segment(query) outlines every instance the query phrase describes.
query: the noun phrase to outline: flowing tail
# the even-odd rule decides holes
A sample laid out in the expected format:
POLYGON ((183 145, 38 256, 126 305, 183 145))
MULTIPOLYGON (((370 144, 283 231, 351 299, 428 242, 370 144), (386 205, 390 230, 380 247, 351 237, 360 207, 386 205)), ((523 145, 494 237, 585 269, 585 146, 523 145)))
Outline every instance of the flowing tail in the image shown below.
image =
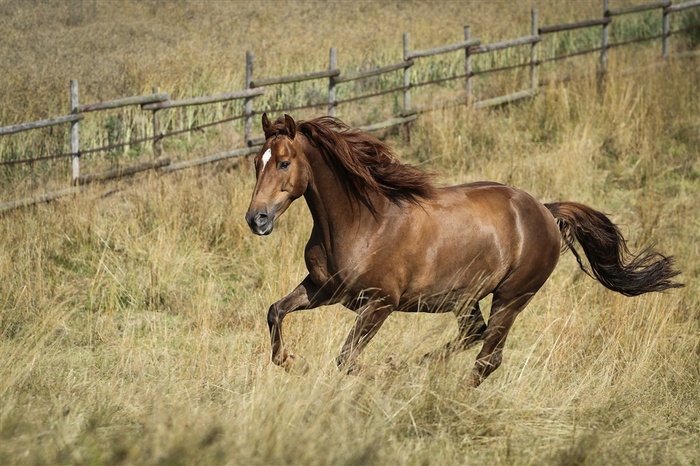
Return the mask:
POLYGON ((649 292, 656 292, 685 286, 681 283, 671 280, 682 272, 673 269, 673 257, 660 254, 647 248, 636 254, 631 254, 627 247, 626 241, 615 224, 602 213, 580 203, 568 202, 545 204, 556 219, 566 246, 574 255, 579 265, 584 272, 600 281, 606 287, 627 296, 635 296, 649 292), (574 246, 574 239, 580 244, 588 260, 591 271, 585 266, 574 246))

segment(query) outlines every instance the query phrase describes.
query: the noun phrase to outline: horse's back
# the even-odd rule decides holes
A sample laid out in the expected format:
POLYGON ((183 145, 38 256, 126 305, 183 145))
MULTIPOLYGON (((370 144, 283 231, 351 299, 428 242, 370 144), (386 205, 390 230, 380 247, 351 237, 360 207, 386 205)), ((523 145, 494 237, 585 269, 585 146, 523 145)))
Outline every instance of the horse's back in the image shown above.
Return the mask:
MULTIPOLYGON (((433 256, 440 258, 431 265, 437 265, 441 274, 474 275, 463 283, 473 287, 473 279, 484 280, 484 292, 493 290, 512 277, 534 277, 538 289, 557 264, 560 248, 560 234, 555 219, 543 204, 525 191, 495 182, 480 181, 461 185, 440 188, 434 200, 421 206, 422 213, 416 214, 416 219, 425 218, 425 222, 413 221, 412 229, 424 230, 420 241, 416 241, 414 247, 434 249, 433 256)), ((425 267, 432 272, 437 271, 432 267, 425 267)))
POLYGON ((441 202, 452 207, 465 223, 478 223, 490 229, 492 233, 500 236, 500 244, 520 243, 520 247, 541 245, 545 248, 554 248, 559 251, 561 238, 556 221, 550 211, 537 199, 525 191, 499 183, 487 181, 480 181, 443 188, 439 196, 443 197, 441 202))
POLYGON ((508 188, 508 186, 501 183, 496 182, 492 181, 476 181, 474 182, 466 183, 459 185, 453 186, 451 187, 458 188, 480 188, 499 187, 503 187, 508 188))
POLYGON ((475 182, 441 188, 438 192, 435 205, 453 208, 455 213, 461 212, 473 219, 485 222, 494 221, 511 221, 524 220, 521 215, 526 214, 536 217, 539 222, 554 224, 554 218, 541 202, 525 191, 500 183, 488 181, 475 182))

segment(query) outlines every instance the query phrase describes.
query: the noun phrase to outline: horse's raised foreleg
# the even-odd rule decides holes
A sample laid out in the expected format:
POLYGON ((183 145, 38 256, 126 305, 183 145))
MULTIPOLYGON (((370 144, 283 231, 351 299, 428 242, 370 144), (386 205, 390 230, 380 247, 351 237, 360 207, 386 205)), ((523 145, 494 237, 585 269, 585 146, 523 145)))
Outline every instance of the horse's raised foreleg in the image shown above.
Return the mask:
POLYGON ((482 348, 477 357, 471 376, 469 385, 476 388, 487 377, 500 366, 502 359, 503 349, 510 329, 519 313, 527 304, 534 294, 534 292, 508 300, 503 300, 495 296, 492 305, 492 312, 486 329, 483 335, 484 342, 482 348))
POLYGON ((331 302, 331 296, 315 284, 308 275, 293 291, 283 298, 270 306, 267 317, 268 324, 271 338, 272 356, 272 361, 277 365, 284 367, 288 369, 295 356, 286 349, 283 340, 281 327, 284 317, 288 314, 298 310, 311 309, 331 302))
POLYGON ((428 353, 423 356, 423 361, 432 360, 441 360, 445 359, 454 353, 462 351, 467 349, 482 339, 487 327, 480 309, 478 301, 466 312, 455 312, 458 322, 458 333, 457 337, 443 346, 443 347, 428 353))
POLYGON ((377 332, 386 319, 393 311, 393 307, 385 305, 378 301, 373 301, 359 311, 353 328, 349 334, 336 361, 339 368, 350 373, 355 367, 355 362, 358 356, 377 332))

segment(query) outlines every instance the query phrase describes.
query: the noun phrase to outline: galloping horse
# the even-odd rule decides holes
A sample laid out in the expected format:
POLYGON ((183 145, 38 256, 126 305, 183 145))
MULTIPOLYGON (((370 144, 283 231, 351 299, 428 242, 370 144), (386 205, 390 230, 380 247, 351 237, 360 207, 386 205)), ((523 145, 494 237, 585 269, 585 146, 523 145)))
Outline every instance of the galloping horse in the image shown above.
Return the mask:
POLYGON ((358 356, 392 312, 454 312, 458 320, 459 336, 426 357, 443 357, 484 340, 470 378, 470 386, 477 386, 501 364, 503 348, 512 323, 553 271, 563 250, 571 249, 581 268, 611 290, 630 296, 684 286, 671 280, 681 272, 673 270, 673 259, 648 250, 631 255, 618 228, 602 213, 575 202, 542 203, 523 191, 490 181, 438 188, 433 185, 431 175, 413 166, 399 162, 389 146, 364 131, 352 129, 336 118, 322 117, 297 123, 288 114, 273 123, 264 114, 261 121, 266 140, 255 160, 256 182, 246 220, 254 234, 270 235, 276 221, 296 198, 304 196, 313 219, 313 228, 304 253, 308 274, 291 293, 270 306, 267 316, 274 363, 288 368, 295 356, 285 348, 281 327, 284 317, 293 311, 340 303, 358 314, 337 361, 339 368, 351 371, 358 356), (479 300, 492 293, 492 309, 487 325, 479 308, 479 300), (590 272, 573 245, 577 241, 588 259, 590 272))

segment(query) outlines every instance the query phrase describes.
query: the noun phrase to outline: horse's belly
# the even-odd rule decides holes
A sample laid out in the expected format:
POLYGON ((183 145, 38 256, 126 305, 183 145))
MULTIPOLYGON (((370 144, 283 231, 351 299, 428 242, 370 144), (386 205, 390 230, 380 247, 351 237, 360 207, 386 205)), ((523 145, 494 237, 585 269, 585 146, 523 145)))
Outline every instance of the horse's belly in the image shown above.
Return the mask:
POLYGON ((452 312, 467 307, 471 308, 475 302, 482 298, 470 290, 453 290, 453 291, 430 295, 425 295, 421 294, 404 296, 396 310, 403 312, 413 312, 436 313, 452 312))

